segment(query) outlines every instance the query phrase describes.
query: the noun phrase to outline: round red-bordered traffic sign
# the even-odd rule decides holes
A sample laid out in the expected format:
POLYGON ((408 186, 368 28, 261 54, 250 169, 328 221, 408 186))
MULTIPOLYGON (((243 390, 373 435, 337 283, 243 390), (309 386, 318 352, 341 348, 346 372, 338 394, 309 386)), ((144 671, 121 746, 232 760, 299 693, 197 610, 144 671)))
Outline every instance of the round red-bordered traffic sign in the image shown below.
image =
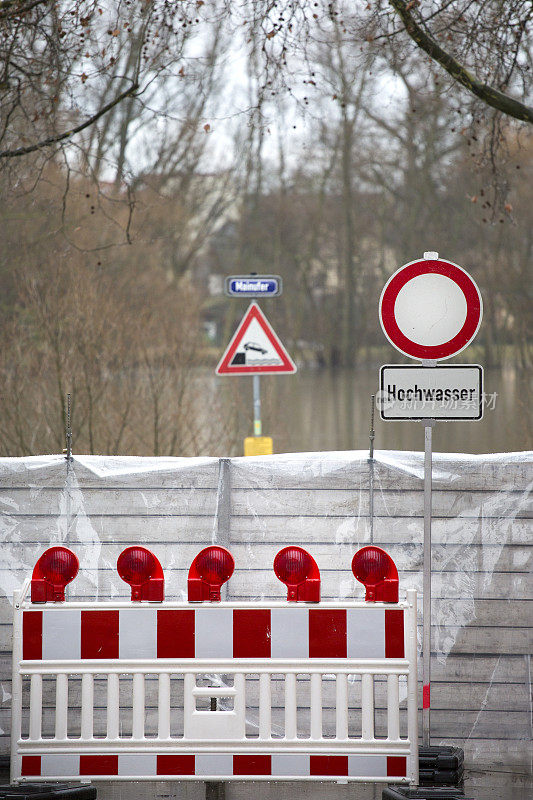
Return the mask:
POLYGON ((459 353, 469 345, 477 333, 482 320, 482 299, 478 286, 466 271, 455 263, 440 259, 429 259, 425 258, 403 265, 387 281, 380 298, 379 313, 382 329, 393 346, 405 355, 422 360, 445 360, 459 353))

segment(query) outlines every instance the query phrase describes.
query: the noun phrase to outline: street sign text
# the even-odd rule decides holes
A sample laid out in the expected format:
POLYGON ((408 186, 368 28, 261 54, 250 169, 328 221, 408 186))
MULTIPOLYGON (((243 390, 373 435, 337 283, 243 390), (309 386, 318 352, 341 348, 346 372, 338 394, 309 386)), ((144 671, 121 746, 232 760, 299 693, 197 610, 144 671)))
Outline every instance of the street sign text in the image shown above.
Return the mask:
POLYGON ((430 367, 425 367, 402 365, 386 365, 380 368, 380 391, 378 397, 380 415, 383 420, 418 420, 422 419, 447 420, 480 420, 483 413, 482 403, 483 397, 483 371, 480 365, 453 365, 430 367))
POLYGON ((270 297, 279 296, 282 292, 282 280, 280 276, 270 275, 234 275, 226 277, 225 282, 225 293, 230 296, 235 297, 270 297))

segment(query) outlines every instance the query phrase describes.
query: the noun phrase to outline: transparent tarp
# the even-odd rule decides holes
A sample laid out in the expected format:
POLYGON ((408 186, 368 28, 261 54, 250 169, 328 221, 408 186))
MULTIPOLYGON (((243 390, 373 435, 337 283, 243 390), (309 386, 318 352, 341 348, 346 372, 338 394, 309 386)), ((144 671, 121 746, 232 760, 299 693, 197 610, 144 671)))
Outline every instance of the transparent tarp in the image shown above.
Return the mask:
MULTIPOLYGON (((268 600, 285 598, 285 591, 272 570, 274 556, 285 544, 301 544, 315 557, 321 571, 323 599, 363 598, 364 588, 353 579, 349 564, 356 550, 371 541, 387 550, 400 570, 400 589, 417 588, 422 621, 423 453, 378 451, 371 462, 366 452, 301 453, 258 458, 152 458, 77 456, 69 463, 62 455, 0 460, 1 562, 0 566, 2 677, 1 749, 9 753, 11 610, 13 591, 20 588, 47 545, 63 544, 72 548, 80 559, 80 572, 70 589, 69 597, 95 600, 130 596, 116 571, 117 556, 128 544, 143 544, 153 550, 164 568, 166 598, 186 600, 187 571, 196 553, 209 542, 229 547, 237 565, 225 599, 268 600)), ((433 467, 432 572, 432 742, 464 747, 468 769, 498 773, 494 797, 526 797, 531 755, 531 534, 532 453, 478 456, 436 453, 433 467)), ((282 797, 280 788, 260 787, 257 795, 282 797)), ((228 797, 246 797, 246 790, 228 786, 228 797)), ((298 797, 295 786, 286 796, 298 797)), ((316 791, 307 785, 306 796, 316 791)))

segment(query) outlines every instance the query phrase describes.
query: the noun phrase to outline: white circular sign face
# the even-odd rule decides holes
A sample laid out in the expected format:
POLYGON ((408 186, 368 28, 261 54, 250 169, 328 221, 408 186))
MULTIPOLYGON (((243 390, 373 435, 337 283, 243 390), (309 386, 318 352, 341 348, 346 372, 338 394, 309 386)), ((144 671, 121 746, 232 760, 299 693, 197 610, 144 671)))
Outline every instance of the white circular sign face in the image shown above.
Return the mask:
POLYGON ((462 330, 467 314, 467 305, 465 295, 457 283, 443 275, 433 273, 416 276, 404 285, 397 295, 394 307, 396 322, 401 332, 412 341, 419 345, 436 346, 453 338, 462 330))
POLYGON ((482 315, 482 298, 477 285, 462 267, 428 253, 425 258, 405 265, 396 271, 388 280, 381 294, 379 309, 380 320, 384 333, 392 344, 403 354, 422 360, 439 360, 446 359, 462 351, 474 338, 480 326, 482 315))

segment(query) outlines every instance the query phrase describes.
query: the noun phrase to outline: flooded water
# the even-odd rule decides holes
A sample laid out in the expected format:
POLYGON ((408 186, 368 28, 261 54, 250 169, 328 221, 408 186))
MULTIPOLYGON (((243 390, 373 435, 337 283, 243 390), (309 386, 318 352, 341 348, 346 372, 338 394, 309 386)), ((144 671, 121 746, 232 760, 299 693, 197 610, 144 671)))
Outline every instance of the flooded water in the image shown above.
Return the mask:
MULTIPOLYGON (((294 376, 265 376, 261 378, 263 433, 273 437, 275 453, 368 448, 372 394, 378 390, 378 368, 364 368, 350 370, 302 369, 294 376)), ((438 452, 487 453, 527 450, 533 447, 533 426, 530 404, 530 378, 513 368, 485 370, 485 403, 483 420, 467 422, 438 422, 434 428, 433 449, 438 452)), ((424 432, 421 423, 380 421, 377 409, 375 415, 375 449, 424 450, 424 432)), ((248 377, 217 378, 215 384, 223 393, 231 390, 221 382, 232 382, 231 393, 238 406, 238 437, 252 435, 252 379, 248 377)))

